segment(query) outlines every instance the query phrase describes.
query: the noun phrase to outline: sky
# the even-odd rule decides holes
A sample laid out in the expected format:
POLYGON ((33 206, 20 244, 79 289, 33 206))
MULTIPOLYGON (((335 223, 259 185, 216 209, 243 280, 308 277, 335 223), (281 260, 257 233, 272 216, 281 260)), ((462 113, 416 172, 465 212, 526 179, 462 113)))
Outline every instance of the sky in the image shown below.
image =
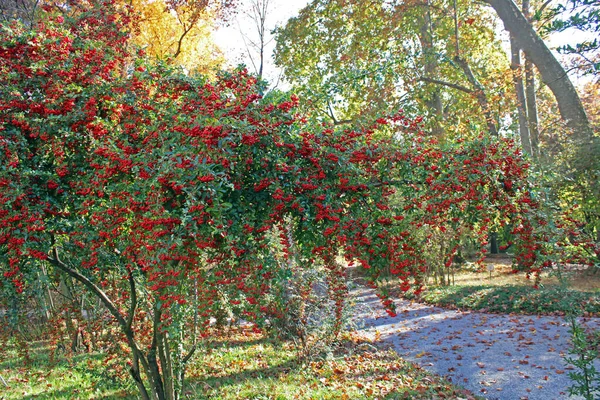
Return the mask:
MULTIPOLYGON (((256 72, 248 55, 249 41, 258 39, 255 22, 243 11, 248 11, 251 3, 258 0, 241 0, 239 11, 233 20, 226 26, 220 27, 213 35, 214 40, 224 53, 228 63, 233 67, 240 63, 245 64, 250 72, 256 72)), ((278 26, 284 25, 287 20, 297 15, 299 11, 307 5, 310 0, 267 0, 269 5, 266 23, 267 31, 270 32, 278 26)), ((264 67, 264 77, 271 83, 271 87, 285 88, 285 83, 281 81, 281 70, 275 67, 273 60, 273 55, 275 43, 271 34, 269 33, 265 55, 266 61, 264 67)), ((253 52, 254 59, 258 53, 253 52)))

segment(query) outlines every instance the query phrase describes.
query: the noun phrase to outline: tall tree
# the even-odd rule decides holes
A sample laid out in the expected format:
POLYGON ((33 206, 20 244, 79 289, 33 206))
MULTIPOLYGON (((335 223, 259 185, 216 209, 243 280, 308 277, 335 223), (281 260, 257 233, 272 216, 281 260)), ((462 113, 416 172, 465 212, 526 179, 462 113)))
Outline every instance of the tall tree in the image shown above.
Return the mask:
POLYGON ((588 146, 592 141, 593 133, 588 119, 576 89, 570 80, 563 67, 554 56, 545 43, 535 31, 530 23, 512 0, 483 0, 495 10, 505 27, 514 37, 518 45, 527 55, 536 66, 544 82, 552 91, 555 97, 562 117, 566 123, 573 131, 581 145, 588 146))
POLYGON ((517 100, 517 105, 519 129, 521 144, 525 152, 530 155, 533 153, 531 143, 529 125, 527 111, 527 101, 525 92, 525 88, 523 80, 524 73, 521 58, 521 52, 513 36, 510 36, 511 56, 511 68, 513 71, 513 77, 515 84, 515 89, 517 100))
POLYGON ((424 99, 426 105, 430 112, 432 134, 436 136, 443 136, 443 131, 441 124, 443 117, 443 106, 440 85, 431 82, 439 78, 440 71, 439 62, 436 52, 435 45, 435 40, 434 21, 432 21, 432 15, 428 2, 426 2, 421 15, 417 18, 419 27, 417 34, 422 51, 422 59, 425 84, 427 88, 425 92, 429 94, 424 99))
POLYGON ((304 96, 310 98, 314 107, 320 110, 333 121, 363 120, 401 108, 408 112, 424 116, 428 130, 434 133, 445 131, 450 126, 464 132, 473 129, 489 130, 488 122, 498 124, 498 106, 509 100, 503 94, 508 81, 505 72, 507 66, 499 42, 495 38, 491 14, 473 2, 459 1, 457 21, 455 21, 452 3, 443 4, 438 1, 375 1, 367 4, 359 1, 331 1, 315 0, 277 34, 276 62, 283 67, 287 77, 304 96), (461 48, 460 59, 456 60, 455 22, 459 25, 461 48), (488 105, 482 105, 484 91, 488 97, 488 105))
MULTIPOLYGON (((539 159, 540 155, 539 144, 539 135, 540 137, 536 87, 536 78, 533 63, 528 55, 524 54, 524 60, 525 86, 526 102, 527 116, 529 135, 531 150, 534 159, 539 159)), ((523 14, 528 21, 532 23, 530 0, 523 0, 522 6, 523 14)))

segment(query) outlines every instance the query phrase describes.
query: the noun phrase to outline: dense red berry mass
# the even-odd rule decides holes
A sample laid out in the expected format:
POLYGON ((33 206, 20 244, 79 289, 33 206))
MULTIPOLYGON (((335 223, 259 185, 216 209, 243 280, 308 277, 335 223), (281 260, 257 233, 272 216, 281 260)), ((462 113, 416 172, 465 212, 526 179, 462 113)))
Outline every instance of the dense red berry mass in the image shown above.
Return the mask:
MULTIPOLYGON (((419 123, 400 115, 379 118, 372 127, 343 130, 294 114, 299 98, 279 93, 262 94, 261 84, 244 70, 221 74, 216 80, 187 75, 166 65, 153 65, 127 49, 129 12, 108 2, 89 1, 88 10, 73 18, 54 17, 50 9, 33 32, 14 22, 0 32, 0 254, 1 290, 25 292, 43 264, 70 276, 103 301, 122 330, 131 351, 151 376, 151 353, 145 354, 141 346, 158 346, 153 339, 171 331, 169 340, 182 340, 172 332, 181 332, 192 313, 207 323, 225 300, 238 315, 258 323, 287 311, 272 300, 274 291, 287 283, 290 256, 305 261, 293 267, 307 269, 324 264, 330 297, 340 324, 347 291, 344 266, 335 259, 338 254, 363 269, 373 286, 384 272, 399 276, 402 290, 419 289, 428 266, 422 250, 443 233, 448 244, 441 262, 448 266, 458 250, 461 236, 467 234, 485 245, 489 232, 507 226, 512 230, 519 267, 536 274, 550 261, 544 227, 528 176, 528 165, 512 140, 481 137, 473 141, 441 144, 419 131, 419 123)), ((381 291, 382 302, 394 316, 393 302, 381 291)))

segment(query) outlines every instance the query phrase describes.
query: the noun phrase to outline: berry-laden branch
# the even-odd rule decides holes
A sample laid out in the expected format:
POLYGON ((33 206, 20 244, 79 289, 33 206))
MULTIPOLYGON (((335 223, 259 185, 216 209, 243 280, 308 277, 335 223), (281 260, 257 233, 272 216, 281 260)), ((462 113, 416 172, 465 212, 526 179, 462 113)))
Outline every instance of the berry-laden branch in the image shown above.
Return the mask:
MULTIPOLYGON (((244 70, 222 73, 215 79, 185 75, 167 65, 154 65, 134 52, 126 52, 128 16, 112 3, 89 0, 87 11, 67 17, 47 9, 36 29, 28 30, 15 23, 0 32, 0 73, 5 84, 0 90, 0 233, 0 264, 3 292, 26 296, 42 264, 80 281, 83 290, 101 300, 115 320, 128 350, 131 374, 143 398, 176 399, 183 391, 185 368, 194 353, 182 349, 207 333, 211 318, 223 319, 228 315, 253 322, 257 329, 291 312, 284 302, 275 300, 287 282, 291 242, 296 270, 315 271, 322 265, 327 284, 326 298, 332 303, 339 331, 347 292, 345 267, 332 256, 342 254, 348 263, 358 264, 374 288, 386 273, 399 277, 401 290, 421 289, 429 264, 423 253, 442 234, 449 241, 442 249, 442 265, 448 265, 459 249, 460 236, 468 233, 484 246, 491 229, 512 226, 519 267, 534 275, 551 261, 547 224, 528 178, 528 164, 513 141, 481 135, 477 140, 440 143, 419 131, 421 120, 398 115, 381 118, 373 126, 356 129, 325 124, 310 116, 297 115, 298 97, 272 93, 263 97, 257 79, 244 70), (277 232, 290 232, 291 238, 281 245, 277 232)), ((386 292, 379 291, 383 303, 393 315, 393 303, 386 292)))

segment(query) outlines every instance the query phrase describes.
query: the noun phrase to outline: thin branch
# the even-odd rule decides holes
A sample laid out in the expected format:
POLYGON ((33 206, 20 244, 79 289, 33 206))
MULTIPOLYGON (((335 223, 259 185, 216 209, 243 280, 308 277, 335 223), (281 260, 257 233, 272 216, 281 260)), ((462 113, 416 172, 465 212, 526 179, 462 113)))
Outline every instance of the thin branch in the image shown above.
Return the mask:
POLYGON ((98 297, 99 297, 104 304, 122 327, 127 335, 131 334, 131 330, 127 329, 127 324, 117 307, 100 288, 83 275, 67 266, 67 265, 58 258, 58 253, 55 246, 53 249, 53 257, 49 257, 48 260, 51 264, 65 272, 83 284, 98 297))
POLYGON ((495 125, 493 116, 491 113, 485 89, 483 85, 477 79, 471 69, 468 63, 460 57, 456 56, 454 60, 461 68, 469 81, 477 90, 474 92, 476 96, 484 114, 489 130, 492 135, 497 136, 498 132, 496 125, 495 125))
POLYGON ((472 93, 475 92, 471 89, 461 85, 440 80, 426 77, 419 77, 418 80, 421 81, 427 82, 449 87, 461 91, 468 93, 472 93))
POLYGON ((334 125, 337 124, 337 120, 335 117, 335 115, 333 109, 329 100, 327 100, 327 104, 329 113, 328 115, 330 116, 333 121, 334 125))
POLYGON ((176 50, 171 58, 175 59, 181 54, 183 45, 183 41, 187 34, 192 30, 193 26, 194 25, 190 25, 189 29, 186 29, 184 25, 182 25, 184 29, 183 33, 180 36, 177 43, 177 47, 176 50))
POLYGON ((128 278, 130 286, 131 296, 131 300, 129 314, 127 321, 127 329, 131 330, 134 318, 137 305, 137 295, 136 291, 135 282, 131 269, 129 269, 128 274, 128 278))
POLYGON ((340 120, 335 122, 334 125, 337 126, 346 124, 350 124, 354 122, 354 121, 350 119, 345 119, 347 120, 340 120))
POLYGON ((259 72, 256 66, 256 64, 250 50, 250 46, 248 45, 247 40, 250 41, 250 44, 256 47, 250 39, 243 33, 239 20, 235 19, 238 25, 238 30, 240 33, 242 37, 246 51, 251 62, 255 72, 259 72))
POLYGON ((197 348, 196 345, 194 345, 188 354, 182 359, 182 363, 185 364, 186 364, 193 355, 195 352, 197 348))
POLYGON ((538 13, 540 13, 541 14, 545 9, 547 7, 552 3, 552 0, 547 0, 546 2, 541 5, 538 11, 538 13))
POLYGON ((456 54, 458 57, 460 49, 459 44, 459 30, 457 4, 457 0, 454 0, 454 11, 453 15, 454 19, 455 39, 455 48, 456 54))

